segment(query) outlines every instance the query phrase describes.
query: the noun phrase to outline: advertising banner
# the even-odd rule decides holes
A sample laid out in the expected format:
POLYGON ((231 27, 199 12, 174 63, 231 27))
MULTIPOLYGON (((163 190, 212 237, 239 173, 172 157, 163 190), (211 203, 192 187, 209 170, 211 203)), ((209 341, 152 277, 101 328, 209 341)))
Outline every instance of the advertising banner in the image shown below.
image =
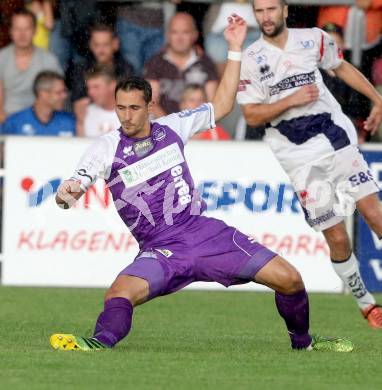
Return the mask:
MULTIPOLYGON (((382 292, 382 243, 375 234, 369 228, 362 217, 358 217, 356 220, 356 226, 355 230, 356 236, 356 246, 357 256, 360 263, 360 270, 367 288, 371 291, 382 292)), ((372 145, 362 148, 363 154, 369 165, 371 173, 381 189, 382 187, 382 147, 377 145, 373 147, 372 145)), ((380 191, 379 196, 382 201, 382 194, 380 191)))
MULTIPOLYGON (((6 141, 4 219, 3 229, 4 249, 3 283, 11 285, 68 286, 108 286, 122 269, 132 262, 138 251, 138 245, 115 211, 111 196, 103 181, 99 180, 78 202, 71 210, 62 210, 55 205, 54 196, 60 183, 71 175, 79 159, 86 148, 93 141, 82 139, 28 138, 23 139, 10 137, 6 141)), ((186 156, 197 187, 208 206, 207 215, 221 219, 279 253, 296 266, 302 275, 309 291, 342 292, 343 285, 331 268, 327 247, 322 235, 315 232, 305 223, 298 201, 286 176, 266 144, 250 142, 213 142, 191 141, 186 147, 186 156)), ((196 283, 191 287, 224 288, 216 284, 196 283)), ((264 290, 263 286, 252 283, 243 287, 247 289, 264 290)))

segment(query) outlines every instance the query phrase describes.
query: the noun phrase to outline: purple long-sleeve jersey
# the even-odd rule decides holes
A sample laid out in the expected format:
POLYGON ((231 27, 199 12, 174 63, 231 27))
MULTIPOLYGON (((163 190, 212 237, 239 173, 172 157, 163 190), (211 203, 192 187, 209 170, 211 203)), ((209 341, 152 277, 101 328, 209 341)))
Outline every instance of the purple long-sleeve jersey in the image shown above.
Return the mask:
POLYGON ((90 146, 81 159, 71 179, 81 180, 81 188, 86 192, 99 176, 105 180, 111 192, 115 206, 122 220, 131 231, 141 247, 159 242, 167 237, 173 237, 182 230, 182 225, 195 215, 199 215, 205 210, 205 204, 201 200, 195 188, 194 183, 184 156, 184 145, 193 134, 209 128, 215 127, 214 112, 212 104, 207 103, 194 110, 187 110, 160 118, 151 122, 151 132, 149 137, 142 139, 131 138, 125 135, 121 129, 110 132, 100 137, 90 146))

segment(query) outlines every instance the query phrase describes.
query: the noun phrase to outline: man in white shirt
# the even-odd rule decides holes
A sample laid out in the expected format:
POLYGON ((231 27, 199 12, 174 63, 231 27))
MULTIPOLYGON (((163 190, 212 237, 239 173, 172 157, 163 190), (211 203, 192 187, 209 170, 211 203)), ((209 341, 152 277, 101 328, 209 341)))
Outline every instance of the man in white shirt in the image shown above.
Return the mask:
POLYGON ((286 24, 288 9, 285 0, 254 0, 254 13, 263 34, 261 38, 253 43, 244 53, 238 99, 248 124, 255 126, 267 123, 266 140, 290 178, 302 205, 308 224, 318 231, 322 231, 329 246, 334 270, 351 291, 362 313, 372 327, 382 329, 382 311, 366 288, 360 274, 357 260, 352 251, 349 237, 345 228, 344 217, 353 213, 356 206, 376 235, 382 240, 382 211, 378 196, 379 189, 371 174, 367 164, 358 150, 356 131, 350 120, 343 113, 340 106, 323 83, 319 68, 330 70, 351 87, 369 98, 374 104, 364 128, 374 134, 382 120, 382 98, 361 73, 342 58, 342 54, 328 34, 318 28, 308 29, 287 29, 286 24))
POLYGON ((88 95, 92 102, 88 105, 84 121, 84 134, 79 134, 88 137, 96 137, 113 130, 120 128, 120 123, 114 109, 115 105, 115 98, 114 93, 116 85, 116 78, 112 70, 106 67, 97 66, 86 73, 86 82, 88 95))

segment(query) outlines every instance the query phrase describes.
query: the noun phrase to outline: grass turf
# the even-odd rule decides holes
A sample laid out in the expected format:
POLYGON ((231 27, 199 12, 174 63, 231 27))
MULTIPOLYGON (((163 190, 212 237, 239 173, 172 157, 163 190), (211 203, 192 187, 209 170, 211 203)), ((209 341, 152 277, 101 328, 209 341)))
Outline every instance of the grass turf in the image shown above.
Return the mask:
POLYGON ((189 389, 334 389, 382 389, 381 361, 382 331, 370 330, 359 314, 351 297, 338 295, 310 294, 312 331, 325 335, 336 335, 351 338, 357 347, 351 354, 291 351, 285 328, 275 309, 273 293, 186 291, 152 301, 136 309, 132 331, 127 339, 111 351, 75 352, 62 352, 51 349, 48 340, 51 333, 60 332, 88 335, 92 333, 94 322, 100 310, 103 291, 96 289, 57 289, 0 287, 0 389, 7 389, 189 389))

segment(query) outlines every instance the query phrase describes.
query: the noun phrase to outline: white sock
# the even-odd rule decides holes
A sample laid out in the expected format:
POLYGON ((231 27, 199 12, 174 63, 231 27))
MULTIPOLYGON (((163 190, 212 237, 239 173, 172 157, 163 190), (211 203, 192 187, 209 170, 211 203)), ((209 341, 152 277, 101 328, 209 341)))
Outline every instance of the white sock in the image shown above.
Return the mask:
POLYGON ((332 262, 334 270, 351 292, 354 298, 355 298, 360 309, 364 309, 370 305, 377 303, 374 298, 366 288, 362 278, 360 274, 357 257, 352 253, 349 259, 343 262, 332 262))

